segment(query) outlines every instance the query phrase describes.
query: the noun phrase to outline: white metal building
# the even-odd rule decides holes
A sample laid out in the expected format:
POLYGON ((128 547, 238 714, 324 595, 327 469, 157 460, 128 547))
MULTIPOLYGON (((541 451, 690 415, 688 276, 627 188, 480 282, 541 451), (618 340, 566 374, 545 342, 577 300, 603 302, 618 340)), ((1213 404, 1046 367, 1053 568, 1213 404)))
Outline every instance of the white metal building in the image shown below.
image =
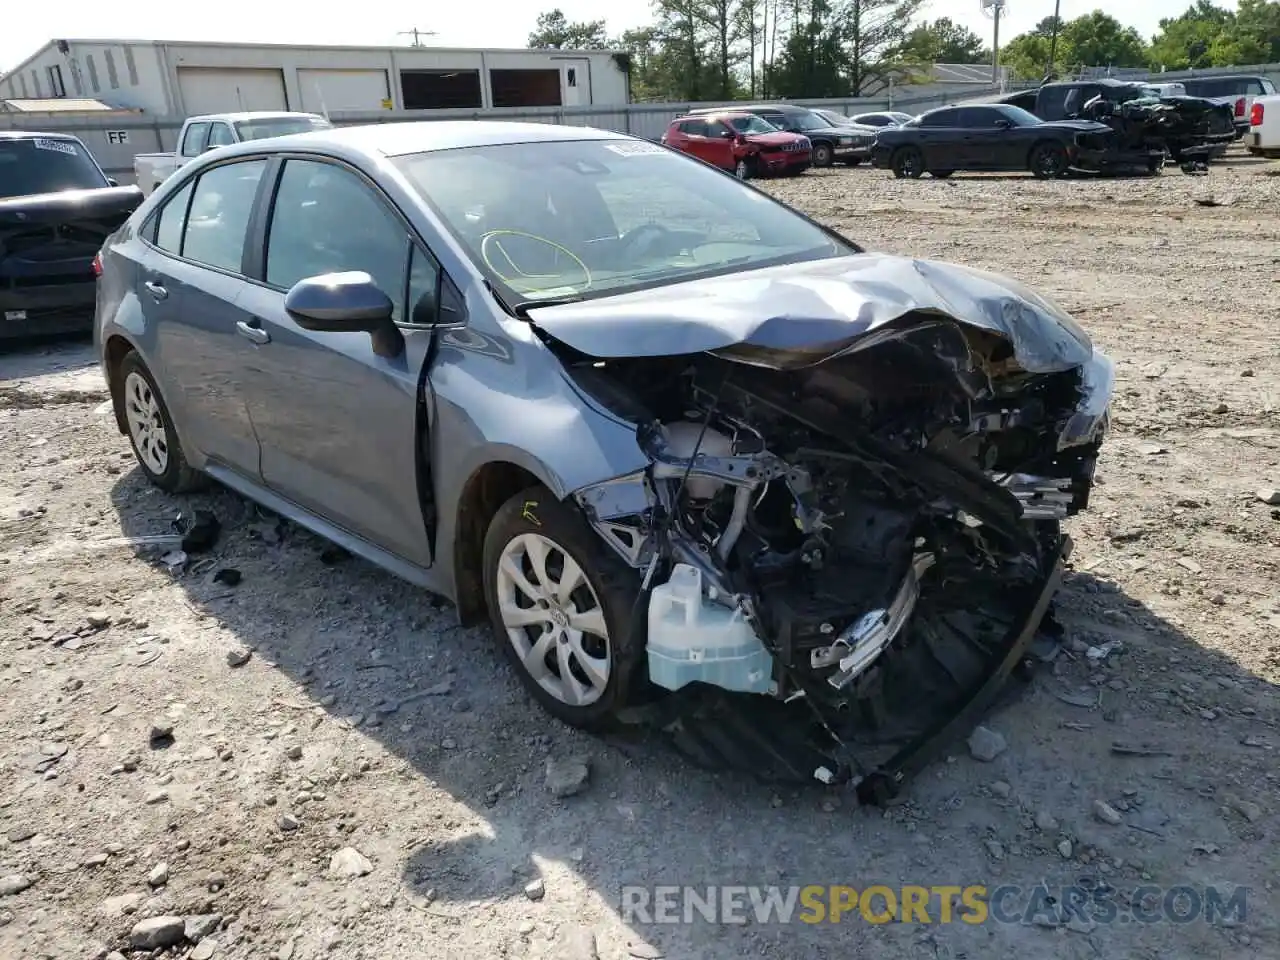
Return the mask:
POLYGON ((0 99, 95 98, 115 107, 138 109, 152 115, 185 116, 207 113, 255 110, 350 111, 514 108, 627 104, 629 87, 624 58, 609 51, 451 49, 430 47, 341 47, 120 40, 55 40, 0 78, 0 99))

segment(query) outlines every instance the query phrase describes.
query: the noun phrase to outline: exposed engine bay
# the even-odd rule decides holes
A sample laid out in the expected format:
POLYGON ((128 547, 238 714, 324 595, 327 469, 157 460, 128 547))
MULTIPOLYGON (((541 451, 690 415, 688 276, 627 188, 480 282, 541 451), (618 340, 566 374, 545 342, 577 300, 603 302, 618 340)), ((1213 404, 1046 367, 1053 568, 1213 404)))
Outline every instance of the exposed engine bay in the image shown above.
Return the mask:
POLYGON ((1019 637, 1018 662, 1041 626, 1066 546, 1058 522, 1087 506, 1110 397, 1109 364, 1034 373, 1022 369, 1005 337, 934 315, 915 314, 825 358, 754 356, 750 350, 600 361, 557 347, 578 389, 611 414, 636 424, 641 447, 653 461, 648 471, 578 491, 578 501, 601 536, 636 572, 647 609, 649 668, 654 685, 684 694, 705 687, 733 693, 686 709, 679 698, 659 699, 670 727, 685 737, 693 753, 733 753, 735 746, 699 734, 698 711, 732 711, 736 725, 777 764, 780 776, 852 781, 882 798, 904 765, 883 758, 912 740, 938 733, 997 671, 1019 637), (778 745, 780 712, 740 705, 746 700, 804 707, 809 729, 794 732, 801 750, 778 745))

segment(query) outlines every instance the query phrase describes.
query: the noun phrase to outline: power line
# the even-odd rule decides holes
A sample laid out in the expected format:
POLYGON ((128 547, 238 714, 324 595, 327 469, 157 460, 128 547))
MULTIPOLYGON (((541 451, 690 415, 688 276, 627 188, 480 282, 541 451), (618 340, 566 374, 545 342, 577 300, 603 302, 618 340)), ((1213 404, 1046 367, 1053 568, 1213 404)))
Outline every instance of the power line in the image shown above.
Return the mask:
POLYGON ((437 36, 437 31, 421 30, 415 27, 405 31, 400 31, 395 35, 409 35, 413 37, 411 46, 416 47, 421 47, 425 45, 421 41, 421 37, 428 36, 437 36))

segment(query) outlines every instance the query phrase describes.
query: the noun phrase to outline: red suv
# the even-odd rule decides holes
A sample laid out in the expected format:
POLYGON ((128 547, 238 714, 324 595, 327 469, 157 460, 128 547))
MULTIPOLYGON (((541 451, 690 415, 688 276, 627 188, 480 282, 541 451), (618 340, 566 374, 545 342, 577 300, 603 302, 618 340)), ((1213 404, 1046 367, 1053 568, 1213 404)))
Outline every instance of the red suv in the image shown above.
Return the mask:
POLYGON ((749 114, 728 112, 717 114, 680 117, 672 121, 661 142, 673 148, 690 154, 734 174, 741 179, 767 174, 799 174, 811 166, 811 143, 805 136, 780 130, 761 118, 749 114))

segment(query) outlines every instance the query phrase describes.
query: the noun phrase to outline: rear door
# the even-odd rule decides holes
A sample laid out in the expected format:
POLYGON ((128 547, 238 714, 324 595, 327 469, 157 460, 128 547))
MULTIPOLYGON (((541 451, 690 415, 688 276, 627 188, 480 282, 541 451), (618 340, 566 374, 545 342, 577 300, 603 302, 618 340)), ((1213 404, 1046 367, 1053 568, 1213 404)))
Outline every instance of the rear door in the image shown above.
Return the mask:
POLYGON ((268 221, 263 226, 263 261, 239 305, 258 319, 265 338, 247 365, 245 389, 262 447, 262 479, 275 492, 326 520, 421 568, 432 560, 417 483, 420 396, 438 303, 452 299, 440 290, 443 277, 431 254, 411 240, 411 232, 394 206, 362 175, 348 167, 319 158, 289 158, 283 164, 268 221), (395 303, 405 347, 393 356, 379 354, 369 333, 304 331, 284 310, 285 295, 298 280, 349 269, 368 272, 395 303))
POLYGON ((934 111, 927 115, 920 124, 920 145, 927 169, 950 170, 968 170, 963 131, 959 126, 960 110, 951 108, 934 111))
POLYGON ((184 442, 207 457, 251 479, 259 477, 259 446, 241 387, 242 368, 254 348, 244 335, 251 318, 238 304, 245 287, 243 264, 248 230, 268 161, 257 157, 211 166, 165 201, 145 238, 153 248, 139 269, 139 297, 155 335, 154 372, 184 434, 184 442))

